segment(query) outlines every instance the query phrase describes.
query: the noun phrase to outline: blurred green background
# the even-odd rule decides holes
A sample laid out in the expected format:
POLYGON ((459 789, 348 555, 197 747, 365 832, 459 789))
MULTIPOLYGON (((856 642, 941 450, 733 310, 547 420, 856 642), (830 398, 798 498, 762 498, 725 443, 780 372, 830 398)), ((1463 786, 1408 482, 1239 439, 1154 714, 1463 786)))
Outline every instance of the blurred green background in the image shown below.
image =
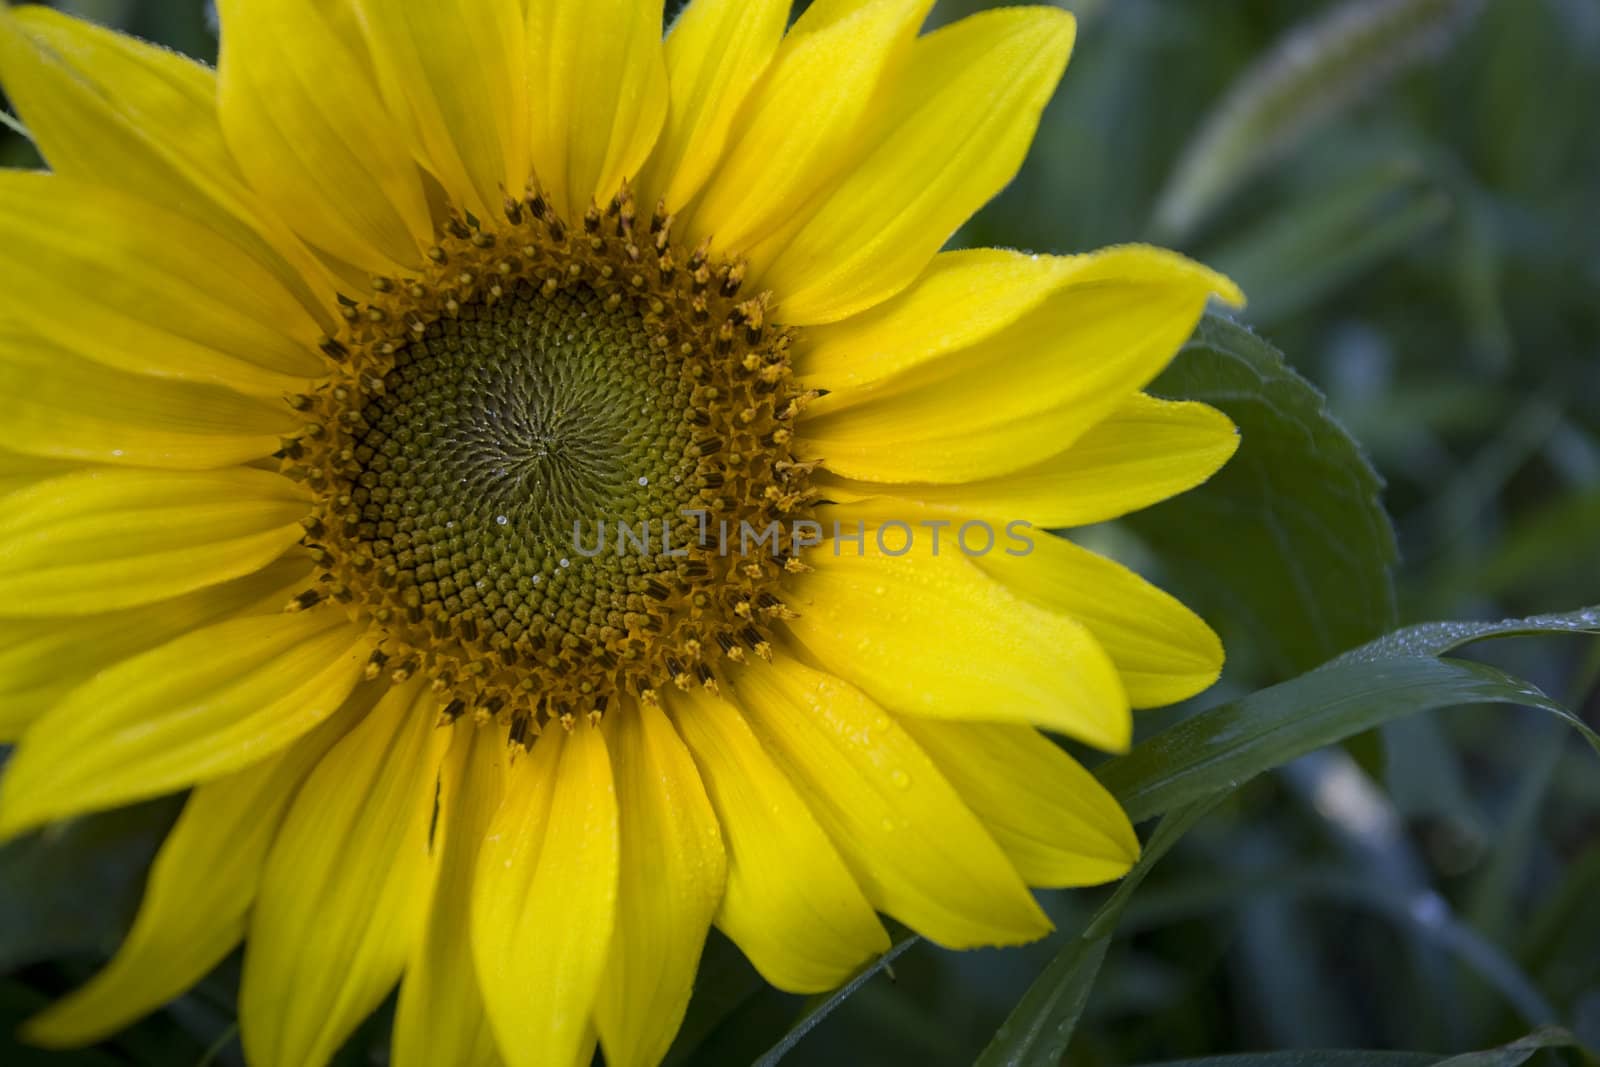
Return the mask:
MULTIPOLYGON (((1382 474, 1398 540, 1397 620, 1521 615, 1600 603, 1600 4, 1593 0, 1104 0, 1080 2, 1077 52, 1024 173, 957 240, 1058 253, 1145 239, 1179 248, 1233 275, 1252 300, 1240 316, 1317 386, 1382 474)), ((1078 1067, 1267 1048, 1359 1047, 1451 1051, 1488 1046, 1557 1019, 1600 1043, 1600 774, 1572 735, 1543 718, 1503 709, 1468 709, 1386 728, 1382 740, 1319 753, 1251 785, 1193 832, 1145 885, 1125 918, 1068 1059, 1078 1067)), ((84 977, 115 945, 138 895, 140 873, 174 806, 160 802, 71 828, 64 847, 12 857, 0 878, 0 1020, 5 1029, 84 977)), ((788 1053, 792 1064, 969 1064, 1059 944, 955 955, 919 943, 863 985, 788 1053)), ((805 1004, 764 988, 726 943, 713 942, 677 1062, 749 1063, 783 1034, 805 1004)), ((0 1043, 2 1064, 234 1063, 230 965, 172 1008, 95 1051, 47 1055, 0 1043)), ((1146 528, 1091 530, 1091 537, 1193 599, 1230 639, 1230 670, 1205 705, 1314 665, 1264 654, 1226 595, 1177 564, 1146 528)), ((211 61, 217 41, 202 0, 79 0, 58 5, 211 61)), ((1596 641, 1551 638, 1497 643, 1492 657, 1596 720, 1596 641)), ((1064 930, 1078 929, 1103 893, 1049 894, 1047 905, 1064 930)), ((382 1018, 352 1042, 345 1063, 382 1062, 382 1018)), ((0 159, 7 166, 38 165, 23 139, 5 134, 0 159)), ((994 4, 943 0, 936 21, 994 4)))

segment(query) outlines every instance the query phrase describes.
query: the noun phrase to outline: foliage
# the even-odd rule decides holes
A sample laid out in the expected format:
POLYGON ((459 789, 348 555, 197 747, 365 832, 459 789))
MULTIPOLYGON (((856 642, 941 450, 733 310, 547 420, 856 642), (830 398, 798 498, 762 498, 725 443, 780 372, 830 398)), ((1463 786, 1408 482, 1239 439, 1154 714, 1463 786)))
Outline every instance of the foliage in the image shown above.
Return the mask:
MULTIPOLYGON (((1084 536, 1183 595, 1219 626, 1231 652, 1222 684, 1188 706, 1145 714, 1136 748, 1096 770, 1144 825, 1145 855, 1133 876, 1106 890, 1044 895, 1058 935, 1028 949, 949 954, 908 935, 845 990, 807 1001, 766 988, 728 942, 713 938, 672 1064, 1072 1064, 1077 1067, 1183 1059, 1181 1067, 1497 1067, 1594 1055, 1600 1030, 1600 779, 1595 758, 1600 652, 1596 612, 1538 615, 1600 602, 1600 230, 1600 149, 1587 102, 1600 98, 1600 7, 1588 0, 1061 1, 1081 18, 1077 55, 1026 170, 957 240, 1067 252, 1136 239, 1161 239, 1234 275, 1251 298, 1238 322, 1212 315, 1154 390, 1216 403, 1242 427, 1244 447, 1225 473, 1186 497, 1084 536), (1406 621, 1515 618, 1396 628, 1406 621)), ((0 1060, 43 1065, 240 1063, 233 1021, 236 960, 169 1008, 94 1051, 45 1055, 8 1044, 13 1024, 85 977, 117 941, 171 806, 158 804, 92 819, 0 850, 0 1060)), ((216 51, 202 0, 78 0, 64 5, 205 58, 216 51)), ((380 1017, 354 1038, 342 1062, 376 1062, 387 1030, 380 1017)), ((0 129, 0 164, 37 165, 25 140, 0 129)), ((941 0, 936 20, 951 21, 989 0, 941 0)))

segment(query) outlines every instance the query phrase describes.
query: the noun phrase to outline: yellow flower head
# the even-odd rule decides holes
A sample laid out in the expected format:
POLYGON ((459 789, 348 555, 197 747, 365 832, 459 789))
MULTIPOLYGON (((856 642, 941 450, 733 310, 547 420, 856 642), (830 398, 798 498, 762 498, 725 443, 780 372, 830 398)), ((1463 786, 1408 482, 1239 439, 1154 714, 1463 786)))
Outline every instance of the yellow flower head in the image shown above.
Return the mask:
POLYGON ((321 1065, 399 982, 393 1059, 406 1064, 587 1064, 597 1040, 614 1067, 658 1063, 675 1035, 712 922, 779 988, 825 991, 888 946, 880 911, 949 947, 1016 944, 1049 929, 1028 887, 1098 884, 1126 871, 1139 846, 1116 802, 1039 728, 1115 751, 1128 745, 1131 709, 1187 698, 1216 679, 1222 650, 1205 623, 1125 569, 1043 531, 1112 519, 1199 484, 1233 453, 1234 428, 1213 409, 1143 395, 1227 280, 1166 251, 1132 246, 1068 258, 939 248, 1017 170, 1073 44, 1073 19, 1055 8, 1000 9, 918 36, 932 0, 816 0, 787 31, 788 0, 693 0, 663 41, 659 0, 223 0, 219 71, 39 7, 0 8, 0 77, 52 171, 0 173, 0 360, 9 424, 0 473, 0 738, 19 741, 0 786, 0 834, 189 788, 128 940, 104 973, 30 1024, 35 1042, 89 1042, 175 996, 246 939, 240 1022, 246 1054, 259 1067, 321 1065))

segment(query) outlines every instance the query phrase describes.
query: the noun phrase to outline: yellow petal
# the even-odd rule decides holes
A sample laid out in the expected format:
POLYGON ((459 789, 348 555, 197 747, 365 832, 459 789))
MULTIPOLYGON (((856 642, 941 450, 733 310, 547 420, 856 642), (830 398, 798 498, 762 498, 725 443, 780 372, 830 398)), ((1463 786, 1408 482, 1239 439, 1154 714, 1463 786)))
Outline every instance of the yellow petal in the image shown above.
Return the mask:
POLYGON ((933 324, 912 335, 909 350, 918 354, 915 364, 872 385, 837 389, 811 406, 797 432, 801 450, 844 477, 881 482, 971 482, 1026 468, 1058 453, 1119 408, 1168 364, 1191 333, 1212 294, 1238 295, 1227 280, 1175 254, 1145 247, 1123 247, 1078 257, 1053 267, 1054 292, 1009 325, 974 341, 967 327, 933 324))
POLYGON ((527 115, 529 111, 523 17, 519 4, 476 0, 353 0, 365 30, 386 100, 395 115, 408 116, 417 156, 451 194, 453 200, 485 219, 500 217, 507 194, 522 196, 529 174, 527 115))
POLYGON ((195 631, 98 674, 63 699, 27 730, 0 780, 0 837, 54 820, 157 796, 225 775, 274 754, 309 731, 339 707, 360 680, 370 648, 364 629, 350 623, 341 608, 235 619, 195 631))
MULTIPOLYGON (((1164 401, 1136 393, 1062 451, 1022 470, 966 483, 890 485, 820 476, 817 484, 829 498, 842 501, 884 495, 953 517, 984 516, 1005 523, 1020 519, 1042 528, 1066 528, 1108 521, 1192 489, 1217 472, 1239 447, 1238 432, 1226 415, 1202 403, 1164 401)), ((1040 422, 1052 425, 1054 416, 1042 416, 1040 422)))
POLYGON ((1043 110, 1063 72, 1073 44, 1076 23, 1068 13, 1048 8, 1017 8, 981 13, 925 37, 912 48, 906 69, 889 84, 881 112, 864 136, 870 150, 812 210, 799 233, 751 250, 752 272, 779 295, 776 317, 795 326, 833 322, 871 307, 909 285, 961 224, 1011 180, 1025 157, 1043 110))
POLYGON ((497 1067, 502 1062, 491 1033, 470 949, 470 903, 481 843, 502 800, 507 766, 507 737, 505 728, 482 727, 465 720, 457 724, 440 780, 439 814, 434 849, 440 867, 425 927, 408 964, 401 987, 393 1034, 393 1061, 396 1067, 431 1067, 437 1063, 463 1067, 497 1067))
POLYGON ((815 3, 793 27, 732 125, 726 151, 685 223, 694 239, 710 236, 720 251, 737 254, 793 219, 800 208, 851 160, 851 152, 886 74, 898 68, 933 0, 854 0, 845 3, 815 3))
POLYGON ((14 451, 0 450, 0 496, 4 496, 43 481, 69 473, 81 468, 82 464, 70 461, 56 460, 21 454, 14 451))
POLYGON ((530 754, 512 764, 502 805, 483 843, 471 899, 473 951, 498 1047, 511 1067, 565 1067, 589 1063, 593 1042, 591 1015, 615 924, 618 874, 618 808, 609 757, 600 728, 581 723, 569 733, 558 726, 547 727, 530 754))
POLYGON ((928 757, 889 715, 848 684, 781 655, 770 664, 758 663, 736 675, 735 684, 748 720, 765 747, 798 784, 874 906, 892 915, 941 945, 956 948, 1018 943, 1044 936, 1051 926, 1007 858, 928 757))
POLYGON ((661 39, 663 0, 542 0, 529 5, 527 33, 532 124, 531 152, 534 170, 554 208, 569 220, 580 219, 592 202, 604 207, 648 157, 666 117, 669 93, 661 39))
MULTIPOLYGON (((1126 748, 1132 735, 1128 700, 1110 659, 1081 622, 1027 602, 983 572, 953 543, 959 534, 904 522, 865 529, 862 545, 838 535, 805 556, 814 570, 795 579, 788 601, 800 616, 788 623, 791 632, 828 669, 857 685, 892 712, 936 718, 1033 724, 1112 751, 1126 748)), ((842 534, 852 537, 860 528, 841 507, 842 534)))
POLYGON ((664 46, 670 98, 668 113, 659 139, 636 187, 646 211, 663 202, 670 213, 682 208, 710 177, 725 148, 734 119, 758 78, 770 63, 782 37, 790 5, 789 0, 692 0, 675 21, 664 46))
POLYGON ((1224 660, 1223 645, 1208 625, 1180 602, 1121 565, 1082 548, 1065 539, 1040 532, 1033 536, 1034 551, 1020 558, 996 552, 976 560, 979 567, 1005 583, 1020 596, 1051 611, 1069 615, 1083 623, 1111 657, 1135 708, 1157 707, 1186 699, 1208 688, 1219 676, 1224 660))
POLYGON ((327 329, 335 324, 334 310, 307 285, 307 279, 323 279, 324 273, 306 248, 267 212, 240 172, 224 141, 218 114, 216 76, 213 70, 173 52, 38 5, 0 13, 0 80, 55 174, 98 183, 113 173, 119 189, 215 229, 269 269, 327 329))
POLYGON ((0 519, 0 616, 25 617, 92 614, 163 600, 256 571, 282 555, 305 534, 299 522, 310 510, 305 494, 289 479, 257 469, 237 469, 198 473, 108 469, 86 471, 43 482, 12 494, 0 519))
POLYGON ((324 330, 274 276, 230 240, 188 219, 111 189, 51 174, 0 171, 0 226, 7 238, 0 250, 0 284, 6 292, 13 335, 35 336, 86 358, 126 371, 217 384, 275 397, 304 388, 306 379, 324 373, 323 361, 313 346, 324 330))
POLYGON ((269 850, 291 801, 311 770, 372 704, 352 699, 340 712, 277 756, 195 789, 156 857, 135 922, 114 959, 86 985, 28 1022, 23 1033, 28 1041, 50 1047, 74 1047, 98 1041, 172 999, 209 973, 242 938, 269 850))
POLYGON ((219 386, 131 374, 89 360, 37 338, 23 337, 0 325, 0 395, 7 397, 8 447, 30 454, 92 462, 203 470, 236 465, 268 456, 281 447, 282 439, 298 431, 302 422, 283 400, 250 397, 219 386))
POLYGON ((804 386, 838 392, 859 390, 992 337, 1035 311, 1073 282, 1082 269, 1085 257, 1037 255, 998 249, 972 249, 939 253, 911 286, 891 300, 840 322, 814 327, 801 333, 793 356, 796 376, 804 386))
POLYGON ((1128 819, 1109 792, 1077 762, 1033 728, 1003 724, 942 722, 908 718, 900 721, 982 821, 1029 885, 1056 887, 1096 885, 1121 877, 1139 857, 1139 842, 1128 819))
POLYGON ((368 716, 328 752, 299 791, 269 854, 251 921, 239 997, 241 1034, 247 1060, 257 1067, 321 1067, 359 1024, 383 999, 398 978, 421 932, 436 865, 429 846, 440 766, 451 733, 436 727, 437 710, 424 685, 414 683, 392 689, 368 716))
POLYGON ((14 742, 26 727, 88 678, 128 658, 157 647, 189 631, 205 627, 243 613, 275 610, 312 581, 312 564, 303 555, 290 555, 255 573, 175 599, 122 611, 64 619, 0 619, 0 743, 14 742))
POLYGON ((662 1061, 678 1030, 688 1004, 706 935, 724 892, 726 859, 718 824, 692 758, 660 707, 645 703, 608 717, 608 737, 617 783, 620 841, 619 885, 616 927, 595 1007, 596 1023, 608 1067, 652 1067, 662 1061))
POLYGON ((697 692, 669 693, 678 730, 692 752, 717 815, 728 852, 727 888, 715 922, 734 941, 768 982, 789 992, 814 993, 835 988, 874 956, 887 951, 891 944, 870 903, 796 788, 765 751, 738 710, 717 697, 697 692))
POLYGON ((219 63, 219 102, 222 128, 228 145, 252 184, 307 241, 357 267, 381 275, 422 264, 422 250, 432 243, 432 222, 421 177, 410 156, 402 125, 389 114, 371 77, 368 60, 334 21, 339 13, 311 0, 218 0, 223 30, 219 63))

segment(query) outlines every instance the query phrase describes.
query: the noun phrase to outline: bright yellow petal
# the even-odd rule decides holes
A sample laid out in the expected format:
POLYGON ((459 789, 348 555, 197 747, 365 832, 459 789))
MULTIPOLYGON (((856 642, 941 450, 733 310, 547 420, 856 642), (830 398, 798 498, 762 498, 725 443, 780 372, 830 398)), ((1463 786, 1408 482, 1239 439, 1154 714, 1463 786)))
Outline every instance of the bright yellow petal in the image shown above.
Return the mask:
POLYGON ((437 710, 424 684, 394 687, 368 716, 329 752, 300 790, 270 851, 251 921, 239 997, 241 1034, 246 1056, 254 1067, 318 1067, 328 1061, 359 1023, 383 1000, 397 979, 421 932, 436 865, 429 846, 440 765, 451 735, 436 726, 437 710))
POLYGON ((833 322, 873 306, 909 285, 961 224, 1011 180, 1028 152, 1042 112, 1062 74, 1074 41, 1075 23, 1068 13, 1051 8, 1018 8, 981 13, 929 35, 914 45, 905 70, 891 81, 881 112, 864 135, 870 150, 815 208, 799 232, 751 250, 752 273, 778 294, 776 317, 795 326, 833 322))
POLYGON ((768 982, 789 992, 814 993, 834 989, 874 956, 887 951, 891 944, 870 903, 796 788, 761 745, 738 710, 717 697, 696 692, 669 694, 677 727, 694 756, 719 821, 728 852, 727 886, 716 921, 768 982))
POLYGON ((314 346, 324 331, 280 281, 231 241, 192 221, 111 189, 51 174, 0 171, 0 228, 7 236, 0 248, 0 284, 6 292, 11 336, 36 336, 83 357, 127 371, 222 385, 275 397, 305 388, 306 379, 323 374, 324 365, 314 346))
POLYGON ((661 37, 663 0, 542 0, 529 5, 528 40, 532 133, 531 150, 534 170, 554 208, 570 221, 582 218, 592 202, 604 207, 649 156, 667 114, 669 93, 661 37))
POLYGON ((480 846, 501 803, 507 768, 507 733, 503 727, 481 727, 465 719, 453 728, 452 747, 441 774, 438 825, 434 843, 440 869, 425 928, 402 980, 392 1042, 394 1067, 497 1067, 502 1061, 494 1042, 472 958, 470 935, 470 902, 480 846))
POLYGON ((1096 885, 1122 877, 1139 855, 1139 842, 1128 819, 1109 792, 1077 762, 1033 728, 1002 724, 945 722, 908 718, 900 721, 982 821, 1029 885, 1056 887, 1096 885))
POLYGON ((5 496, 38 483, 70 473, 81 468, 81 464, 75 462, 49 459, 27 455, 8 450, 0 450, 0 496, 5 496))
POLYGON ((872 903, 943 946, 957 948, 1026 942, 1048 934, 1051 925, 1000 848, 927 756, 891 716, 846 683, 781 656, 769 664, 758 663, 738 673, 735 684, 748 720, 768 751, 801 787, 818 819, 838 847, 872 903))
POLYGON ((689 214, 688 231, 694 239, 709 235, 718 250, 737 255, 795 217, 798 209, 846 165, 886 73, 898 68, 933 0, 865 0, 861 2, 815 3, 788 34, 766 73, 750 94, 731 130, 727 150, 689 214))
MULTIPOLYGON (((1132 737, 1128 700, 1110 659, 1081 622, 1027 602, 980 570, 954 543, 958 534, 906 522, 865 529, 863 546, 837 536, 805 556, 813 571, 796 579, 787 602, 800 616, 788 623, 790 631, 828 669, 855 684, 893 712, 936 718, 1033 724, 1109 750, 1124 750, 1132 737), (933 549, 934 533, 942 535, 938 550, 933 549)), ((838 509, 843 534, 854 535, 858 528, 848 508, 838 509)))
POLYGON ((801 333, 793 357, 796 376, 804 386, 839 392, 861 390, 950 353, 960 351, 997 334, 1034 312, 1072 283, 1083 268, 1085 257, 1037 255, 998 249, 972 249, 939 253, 911 286, 891 300, 841 322, 814 327, 801 333))
POLYGON ((592 1013, 616 919, 619 844, 617 799, 606 744, 599 728, 581 722, 569 733, 558 726, 547 727, 530 754, 515 761, 507 780, 505 799, 484 840, 471 900, 473 956, 500 1051, 512 1067, 565 1067, 588 1063, 593 1043, 592 1013))
POLYGON ((243 937, 269 851, 290 802, 320 759, 370 707, 371 701, 353 702, 281 754, 195 789, 155 859, 136 920, 115 957, 91 982, 29 1021, 23 1033, 28 1041, 50 1047, 73 1047, 98 1041, 172 999, 209 973, 243 937))
POLYGON ((529 111, 523 16, 519 4, 476 0, 353 0, 365 30, 386 100, 394 114, 409 117, 416 155, 450 192, 453 200, 487 220, 501 216, 507 195, 522 196, 529 173, 527 116, 529 111))
POLYGON ((1118 409, 1167 365, 1193 330, 1211 295, 1238 296, 1227 280, 1175 254, 1145 247, 1122 247, 1082 256, 1051 266, 1055 288, 1048 298, 1006 327, 973 341, 968 327, 945 322, 912 334, 908 351, 916 354, 915 364, 870 386, 838 388, 809 407, 797 433, 801 450, 842 476, 878 482, 972 482, 1023 469, 1057 454, 1118 409))
POLYGON ((255 573, 172 600, 116 612, 64 619, 0 619, 0 743, 15 742, 23 730, 85 680, 125 659, 157 647, 185 633, 242 614, 276 609, 312 581, 312 564, 302 555, 290 555, 255 573))
POLYGON ((42 482, 12 494, 0 519, 0 618, 93 614, 163 600, 254 572, 281 556, 305 534, 300 522, 310 507, 302 490, 288 479, 266 471, 240 468, 197 473, 110 469, 92 470, 42 482))
POLYGON ((219 386, 131 374, 91 361, 39 339, 16 335, 0 324, 0 394, 7 398, 8 446, 30 454, 91 462, 187 469, 208 469, 230 466, 266 457, 281 447, 282 439, 299 431, 303 421, 280 399, 250 397, 219 386))
POLYGON ((1086 625, 1114 662, 1134 708, 1158 707, 1188 698, 1208 688, 1219 676, 1224 660, 1223 645, 1208 625, 1184 605, 1123 566, 1056 536, 1035 532, 1033 552, 1019 558, 996 552, 976 560, 979 567, 1002 581, 1022 597, 1049 610, 1069 615, 1086 625))
POLYGON ((334 21, 339 13, 311 0, 218 0, 223 29, 219 66, 220 119, 227 144, 254 187, 305 240, 357 267, 381 275, 422 264, 421 250, 432 244, 432 222, 421 177, 410 156, 402 125, 391 116, 369 74, 368 60, 334 21))
POLYGON ((317 296, 305 281, 324 277, 320 266, 280 223, 273 219, 247 185, 225 143, 219 121, 215 72, 176 53, 37 5, 0 13, 0 80, 54 173, 99 184, 112 174, 119 189, 217 230, 268 268, 328 328, 336 321, 327 295, 317 296))
POLYGON ((727 143, 732 123, 754 84, 771 61, 783 34, 790 6, 789 0, 693 0, 678 17, 666 39, 665 54, 670 100, 666 122, 654 150, 636 185, 644 208, 649 211, 662 201, 669 212, 680 210, 711 176, 727 143))
POLYGON ((620 839, 619 887, 616 927, 594 1012, 608 1067, 652 1067, 662 1061, 676 1034, 688 1005, 705 938, 724 892, 727 863, 718 823, 689 752, 660 707, 644 703, 607 718, 608 735, 617 784, 620 839))
POLYGON ((233 772, 280 751, 336 710, 359 682, 371 648, 362 627, 351 624, 341 609, 328 609, 236 619, 193 632, 100 673, 67 696, 28 729, 0 779, 0 838, 50 821, 168 793, 233 772))
MULTIPOLYGON (((831 499, 845 501, 885 494, 952 517, 981 516, 1005 523, 1020 519, 1047 530, 1087 525, 1120 517, 1194 488, 1217 472, 1239 448, 1238 432, 1226 415, 1202 403, 1165 401, 1135 393, 1107 418, 1094 426, 1063 451, 1021 470, 967 483, 889 485, 820 476, 817 485, 831 499)), ((1048 414, 1039 420, 1048 426, 1056 421, 1048 414)))

